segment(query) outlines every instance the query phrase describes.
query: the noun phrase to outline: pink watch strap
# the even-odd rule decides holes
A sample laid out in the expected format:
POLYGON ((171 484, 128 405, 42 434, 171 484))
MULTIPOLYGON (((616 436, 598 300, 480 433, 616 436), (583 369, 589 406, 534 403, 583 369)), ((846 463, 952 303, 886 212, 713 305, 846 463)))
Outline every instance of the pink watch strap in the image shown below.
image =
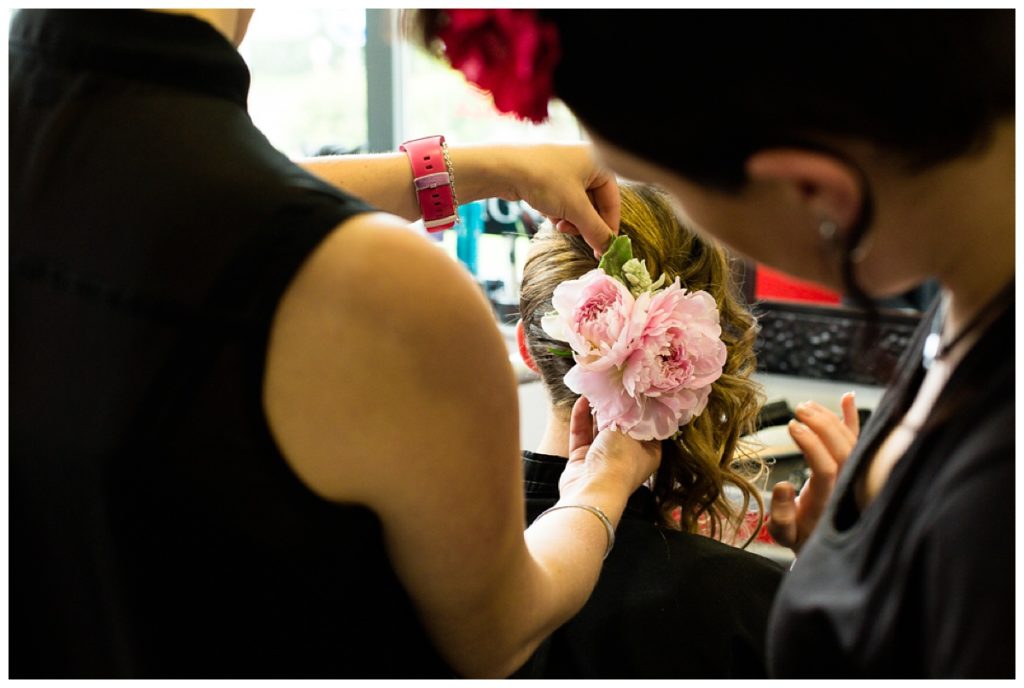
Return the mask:
POLYGON ((414 185, 425 225, 428 231, 437 232, 451 227, 458 221, 450 171, 446 162, 443 146, 445 140, 443 136, 432 136, 408 141, 400 145, 400 150, 407 154, 412 168, 414 185))

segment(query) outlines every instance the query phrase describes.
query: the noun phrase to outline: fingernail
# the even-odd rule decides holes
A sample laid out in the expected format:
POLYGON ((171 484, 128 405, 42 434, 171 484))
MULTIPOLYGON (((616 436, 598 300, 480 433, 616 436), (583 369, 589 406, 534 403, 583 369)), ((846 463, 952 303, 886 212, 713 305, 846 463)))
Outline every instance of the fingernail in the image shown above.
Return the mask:
POLYGON ((804 425, 795 420, 790 420, 788 424, 789 429, 794 432, 801 433, 806 429, 804 425))
POLYGON ((771 495, 773 504, 779 504, 791 502, 795 496, 795 490, 793 485, 787 482, 781 482, 774 487, 771 495))
POLYGON ((795 413, 800 415, 807 416, 812 415, 814 411, 812 405, 811 407, 811 402, 803 402, 795 407, 795 413))

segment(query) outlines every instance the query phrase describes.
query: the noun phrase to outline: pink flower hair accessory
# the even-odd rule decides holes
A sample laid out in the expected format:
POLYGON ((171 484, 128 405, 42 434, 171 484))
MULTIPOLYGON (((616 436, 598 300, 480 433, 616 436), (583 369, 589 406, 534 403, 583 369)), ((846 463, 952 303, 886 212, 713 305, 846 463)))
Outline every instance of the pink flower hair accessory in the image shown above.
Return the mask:
POLYGON ((624 432, 637 440, 668 439, 705 410, 713 383, 721 376, 727 353, 721 334, 719 313, 714 298, 705 291, 687 292, 677 278, 665 287, 666 275, 653 282, 644 262, 633 258, 629 237, 619 236, 604 255, 598 267, 578 279, 565 281, 556 288, 551 301, 555 310, 542 317, 542 327, 548 335, 569 345, 570 351, 552 350, 559 355, 571 356, 576 363, 563 380, 569 389, 590 399, 599 431, 608 428, 624 432))
POLYGON ((445 47, 445 52, 452 66, 461 71, 470 83, 491 93, 497 110, 538 123, 543 122, 548 116, 547 105, 553 94, 553 74, 560 57, 558 33, 554 24, 542 20, 534 9, 451 9, 444 11, 448 22, 437 32, 445 47))

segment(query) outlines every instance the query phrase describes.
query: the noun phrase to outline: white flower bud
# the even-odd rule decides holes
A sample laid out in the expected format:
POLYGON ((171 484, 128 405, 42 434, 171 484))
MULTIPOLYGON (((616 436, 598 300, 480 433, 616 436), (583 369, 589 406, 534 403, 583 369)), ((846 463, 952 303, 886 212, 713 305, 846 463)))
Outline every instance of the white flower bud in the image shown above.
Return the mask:
POLYGON ((632 293, 636 295, 645 291, 651 287, 652 281, 644 261, 640 261, 635 258, 632 258, 622 265, 622 273, 628 284, 632 293))

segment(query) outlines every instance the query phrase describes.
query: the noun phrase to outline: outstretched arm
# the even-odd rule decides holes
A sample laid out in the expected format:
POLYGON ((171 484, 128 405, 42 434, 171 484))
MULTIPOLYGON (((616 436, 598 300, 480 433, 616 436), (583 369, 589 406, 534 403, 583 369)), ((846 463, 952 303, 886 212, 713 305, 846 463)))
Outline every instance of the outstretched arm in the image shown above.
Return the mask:
MULTIPOLYGON (((449 148, 457 197, 461 203, 494 197, 512 201, 524 200, 539 212, 551 218, 561 231, 580 232, 595 250, 602 252, 619 228, 619 194, 614 175, 595 164, 589 144, 566 144, 471 146, 449 148)), ((352 155, 312 158, 296 161, 304 168, 328 182, 388 212, 414 222, 421 215, 413 190, 411 169, 404 153, 387 153, 374 155, 352 155)))

